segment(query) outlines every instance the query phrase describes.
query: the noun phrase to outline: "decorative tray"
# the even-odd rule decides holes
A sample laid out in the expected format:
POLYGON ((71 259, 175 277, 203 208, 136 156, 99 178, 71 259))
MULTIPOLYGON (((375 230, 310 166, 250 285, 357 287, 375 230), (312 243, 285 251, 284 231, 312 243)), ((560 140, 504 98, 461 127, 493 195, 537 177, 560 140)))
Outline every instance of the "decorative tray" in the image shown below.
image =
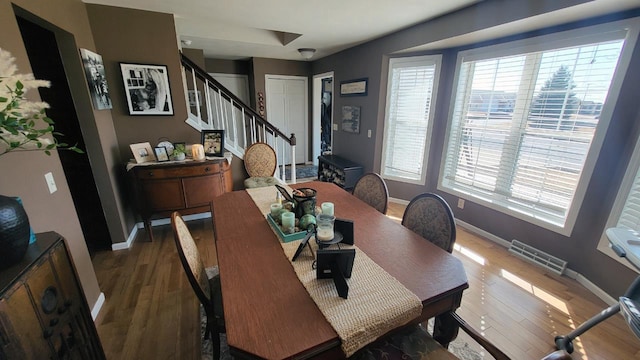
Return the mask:
POLYGON ((271 227, 274 229, 281 241, 285 243, 293 241, 302 239, 306 236, 307 232, 306 230, 297 232, 291 234, 287 234, 283 233, 281 228, 271 216, 270 214, 267 214, 267 220, 271 227))

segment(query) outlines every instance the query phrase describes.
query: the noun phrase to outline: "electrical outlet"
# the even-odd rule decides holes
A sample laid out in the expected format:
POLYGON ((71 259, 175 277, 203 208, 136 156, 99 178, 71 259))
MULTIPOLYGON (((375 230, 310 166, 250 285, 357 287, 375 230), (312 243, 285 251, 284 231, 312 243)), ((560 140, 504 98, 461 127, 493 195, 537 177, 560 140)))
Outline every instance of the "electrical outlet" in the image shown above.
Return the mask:
POLYGON ((50 193, 51 194, 52 194, 57 191, 57 186, 56 186, 54 178, 51 172, 49 172, 45 174, 45 179, 49 189, 50 193))
POLYGON ((333 125, 333 131, 338 131, 338 125, 339 124, 335 123, 333 125))
POLYGON ((367 135, 368 133, 368 138, 371 138, 372 134, 371 128, 370 130, 369 128, 367 135))
POLYGON ((458 208, 463 209, 464 209, 465 201, 464 199, 459 198, 458 201, 458 205, 457 203, 458 208))

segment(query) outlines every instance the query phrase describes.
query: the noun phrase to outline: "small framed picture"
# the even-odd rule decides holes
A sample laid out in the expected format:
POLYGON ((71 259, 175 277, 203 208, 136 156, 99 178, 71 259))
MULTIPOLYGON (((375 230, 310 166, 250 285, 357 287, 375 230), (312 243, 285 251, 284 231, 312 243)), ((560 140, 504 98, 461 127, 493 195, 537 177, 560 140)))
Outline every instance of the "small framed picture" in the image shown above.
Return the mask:
POLYGON ((129 115, 173 115, 174 113, 169 83, 167 66, 161 65, 151 65, 120 63, 121 73, 124 85, 129 115))
POLYGON ((224 148, 224 130, 202 130, 202 144, 204 148, 206 156, 221 157, 223 156, 224 148))
POLYGON ((89 50, 80 48, 80 51, 91 97, 93 105, 96 110, 111 109, 112 105, 107 84, 104 63, 100 55, 89 50))
POLYGON ((169 156, 166 148, 164 147, 155 147, 154 149, 157 160, 159 162, 169 161, 169 156))
POLYGON ((130 147, 136 161, 136 163, 143 163, 148 162, 155 161, 155 158, 153 150, 149 142, 144 143, 130 144, 130 147))

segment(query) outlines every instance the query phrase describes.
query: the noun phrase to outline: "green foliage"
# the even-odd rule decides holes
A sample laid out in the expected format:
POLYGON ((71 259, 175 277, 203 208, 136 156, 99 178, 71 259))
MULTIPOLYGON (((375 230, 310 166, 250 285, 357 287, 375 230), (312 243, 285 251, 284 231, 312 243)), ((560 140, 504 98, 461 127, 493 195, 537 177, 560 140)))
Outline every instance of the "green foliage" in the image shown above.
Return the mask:
POLYGON ((16 70, 14 60, 7 51, 0 49, 0 156, 15 150, 31 150, 44 151, 45 154, 50 155, 52 150, 60 148, 71 150, 77 153, 84 153, 76 146, 70 146, 65 143, 59 143, 55 137, 47 138, 48 135, 64 136, 58 132, 54 132, 54 121, 46 115, 47 104, 43 102, 35 102, 27 100, 25 96, 27 89, 48 86, 48 82, 34 79, 32 75, 25 75, 15 74, 16 70))

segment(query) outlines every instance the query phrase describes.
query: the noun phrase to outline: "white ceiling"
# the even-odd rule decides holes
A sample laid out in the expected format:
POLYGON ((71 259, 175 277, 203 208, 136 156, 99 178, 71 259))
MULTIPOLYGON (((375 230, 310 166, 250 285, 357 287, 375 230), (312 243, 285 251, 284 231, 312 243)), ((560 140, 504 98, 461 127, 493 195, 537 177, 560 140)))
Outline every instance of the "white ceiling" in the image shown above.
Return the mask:
MULTIPOLYGON (((174 14, 178 39, 191 41, 189 48, 203 49, 206 58, 237 59, 257 57, 293 60, 302 60, 297 48, 316 48, 317 52, 311 60, 327 56, 345 49, 473 4, 483 0, 326 0, 322 2, 302 0, 84 0, 84 2, 174 14), (301 34, 287 44, 282 33, 301 34)), ((511 33, 523 32, 534 23, 539 27, 542 19, 547 26, 582 18, 640 6, 640 0, 595 0, 590 2, 530 21, 521 21, 504 29, 511 33)), ((475 33, 474 40, 480 39, 484 35, 475 33)), ((466 39, 456 39, 458 45, 466 39)), ((499 31, 502 36, 507 35, 504 31, 499 31)))

